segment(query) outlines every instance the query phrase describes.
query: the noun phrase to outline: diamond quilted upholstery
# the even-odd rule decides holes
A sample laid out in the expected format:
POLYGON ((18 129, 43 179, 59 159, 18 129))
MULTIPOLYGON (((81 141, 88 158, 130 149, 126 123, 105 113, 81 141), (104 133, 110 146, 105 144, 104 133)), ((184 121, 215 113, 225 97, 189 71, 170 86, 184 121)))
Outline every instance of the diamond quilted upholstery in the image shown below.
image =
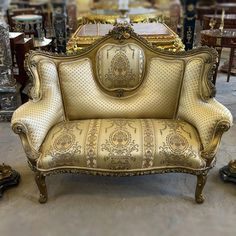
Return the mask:
POLYGON ((16 122, 22 124, 27 128, 27 134, 29 142, 34 150, 38 151, 48 131, 52 126, 63 118, 63 113, 61 96, 59 88, 57 70, 55 64, 47 60, 42 60, 38 65, 38 70, 41 81, 41 88, 43 92, 41 100, 37 102, 30 101, 26 103, 21 106, 15 111, 11 121, 13 126, 16 122))
POLYGON ((113 97, 103 93, 96 84, 89 59, 84 59, 73 62, 64 62, 59 65, 59 71, 61 87, 65 108, 66 114, 69 120, 100 118, 174 118, 175 113, 179 97, 179 94, 184 66, 183 62, 179 60, 166 60, 158 58, 154 58, 149 62, 147 74, 144 82, 139 89, 137 89, 136 93, 128 97, 122 98, 113 97))
POLYGON ((199 90, 199 85, 201 77, 201 72, 203 65, 201 60, 195 59, 188 63, 186 67, 181 97, 180 100, 178 116, 182 119, 187 121, 196 127, 199 133, 204 149, 209 145, 213 137, 215 127, 218 122, 224 120, 229 121, 227 122, 232 123, 232 116, 229 110, 218 102, 213 98, 210 99, 206 102, 200 99, 199 90))

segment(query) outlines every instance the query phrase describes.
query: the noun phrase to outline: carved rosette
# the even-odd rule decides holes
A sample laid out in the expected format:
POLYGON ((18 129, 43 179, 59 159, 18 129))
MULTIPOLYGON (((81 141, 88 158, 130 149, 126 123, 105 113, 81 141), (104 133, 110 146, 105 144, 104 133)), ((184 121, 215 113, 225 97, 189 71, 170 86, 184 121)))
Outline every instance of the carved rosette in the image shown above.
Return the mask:
POLYGON ((115 39, 120 40, 124 40, 130 38, 131 35, 134 34, 134 31, 130 24, 124 23, 119 23, 121 24, 116 24, 114 28, 109 32, 109 35, 113 36, 115 39))

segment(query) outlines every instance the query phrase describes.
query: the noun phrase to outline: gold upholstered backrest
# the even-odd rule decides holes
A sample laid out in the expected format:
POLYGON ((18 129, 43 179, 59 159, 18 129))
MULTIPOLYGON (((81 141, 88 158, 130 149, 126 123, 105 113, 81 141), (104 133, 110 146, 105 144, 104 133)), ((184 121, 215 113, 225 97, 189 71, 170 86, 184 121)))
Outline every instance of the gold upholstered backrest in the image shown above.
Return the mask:
MULTIPOLYGON (((93 64, 89 58, 85 58, 71 62, 64 62, 59 65, 59 74, 66 115, 70 120, 92 118, 107 118, 111 117, 116 118, 120 117, 135 118, 142 118, 146 117, 153 118, 173 118, 176 112, 184 68, 184 62, 180 60, 153 58, 146 64, 146 73, 144 73, 144 54, 142 50, 137 47, 137 51, 134 51, 134 55, 138 54, 134 61, 128 49, 127 52, 128 56, 123 61, 111 62, 120 57, 120 51, 114 52, 111 60, 107 54, 107 50, 110 46, 110 43, 97 52, 97 66, 93 64), (93 72, 93 68, 97 70, 97 76, 93 72), (123 66, 119 68, 119 63, 124 64, 123 66)), ((135 45, 126 44, 123 48, 135 48, 135 45)), ((116 51, 116 45, 113 50, 116 51)))
POLYGON ((45 78, 40 78, 38 63, 41 61, 44 63, 53 63, 57 69, 61 94, 62 95, 65 119, 69 120, 99 118, 176 118, 181 94, 182 84, 185 77, 187 65, 193 60, 197 61, 196 67, 201 66, 201 75, 198 82, 199 86, 199 97, 203 99, 211 96, 211 87, 208 78, 216 57, 212 50, 207 48, 201 48, 191 52, 175 53, 167 52, 154 48, 128 28, 122 27, 121 31, 116 28, 109 34, 93 45, 80 53, 76 55, 66 56, 47 55, 41 52, 35 52, 30 55, 28 59, 28 66, 35 79, 35 84, 33 92, 33 99, 40 99, 43 93, 39 82, 45 78))

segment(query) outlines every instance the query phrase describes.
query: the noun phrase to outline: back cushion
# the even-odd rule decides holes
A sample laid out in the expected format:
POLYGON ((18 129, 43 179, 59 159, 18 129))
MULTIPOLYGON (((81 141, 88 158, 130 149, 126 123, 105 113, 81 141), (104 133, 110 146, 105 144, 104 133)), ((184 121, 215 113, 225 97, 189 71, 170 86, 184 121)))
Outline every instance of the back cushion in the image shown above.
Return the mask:
MULTIPOLYGON (((118 91, 122 90, 127 92, 126 95, 130 95, 130 91, 134 91, 144 82, 145 64, 145 56, 143 50, 139 46, 135 44, 130 43, 125 45, 107 44, 105 45, 98 50, 96 60, 96 67, 97 81, 100 86, 103 90, 111 95, 115 95, 115 93, 110 93, 113 91, 118 91)), ((126 94, 122 94, 123 97, 126 94)))
MULTIPOLYGON (((154 58, 147 62, 146 68, 142 64, 145 60, 144 53, 141 48, 132 44, 130 49, 134 50, 134 57, 130 58, 130 51, 120 47, 114 50, 111 55, 115 59, 102 57, 103 62, 99 62, 101 55, 108 55, 103 51, 98 51, 97 60, 97 66, 102 65, 106 66, 102 69, 97 68, 98 75, 93 74, 91 61, 87 58, 78 60, 71 62, 64 62, 59 65, 59 73, 65 111, 66 116, 69 120, 98 118, 173 118, 175 115, 179 98, 180 88, 182 80, 184 68, 184 62, 179 60, 154 58), (107 79, 102 77, 114 71, 114 61, 120 61, 116 59, 122 53, 119 51, 122 50, 123 56, 122 63, 118 63, 118 68, 115 67, 116 76, 111 74, 112 80, 117 79, 119 80, 119 76, 130 78, 126 73, 133 73, 133 75, 138 76, 137 83, 130 83, 129 89, 124 82, 118 83, 112 83, 108 82, 109 90, 113 88, 119 88, 123 85, 122 89, 128 89, 133 91, 130 95, 121 97, 109 95, 104 88, 107 79), (129 62, 131 66, 127 71, 119 68, 119 64, 124 66, 124 62, 129 62), (138 57, 142 62, 137 62, 138 57), (145 68, 147 73, 142 73, 145 68), (102 87, 99 81, 103 82, 102 87), (139 66, 138 71, 135 66, 139 66)), ((107 47, 103 47, 103 50, 107 50, 107 47)))

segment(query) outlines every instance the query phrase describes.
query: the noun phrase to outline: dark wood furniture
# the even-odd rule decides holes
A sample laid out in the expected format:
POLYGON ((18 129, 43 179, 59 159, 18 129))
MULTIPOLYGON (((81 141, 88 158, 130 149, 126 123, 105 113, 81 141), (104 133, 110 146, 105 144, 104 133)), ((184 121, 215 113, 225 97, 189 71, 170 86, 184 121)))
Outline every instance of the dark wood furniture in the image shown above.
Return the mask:
POLYGON ((24 87, 26 84, 28 80, 28 76, 26 72, 25 73, 24 64, 25 56, 29 51, 34 49, 33 40, 32 38, 25 38, 24 34, 23 33, 15 32, 10 32, 9 34, 10 38, 10 42, 12 55, 13 65, 13 71, 14 77, 16 80, 18 82, 24 87))
POLYGON ((220 3, 216 4, 216 8, 222 11, 223 8, 225 10, 227 14, 236 14, 236 3, 230 2, 226 2, 228 3, 220 3))
MULTIPOLYGON (((228 71, 227 82, 229 82, 234 55, 234 53, 236 46, 236 29, 224 29, 222 33, 219 29, 215 29, 213 30, 205 30, 201 31, 201 41, 202 45, 206 45, 212 47, 213 47, 218 51, 219 55, 219 60, 217 61, 220 61, 221 53, 223 47, 228 48, 230 48, 230 52, 229 67, 228 71)), ((216 82, 216 78, 217 74, 216 72, 213 78, 213 83, 215 84, 216 82)), ((218 62, 216 70, 217 71, 219 64, 219 62, 218 62)))
MULTIPOLYGON (((220 27, 221 21, 221 14, 213 15, 215 14, 207 14, 209 15, 204 15, 203 20, 203 29, 210 29, 210 22, 215 23, 214 28, 217 29, 220 27), (215 22, 212 22, 213 21, 215 22)), ((236 14, 226 14, 224 18, 224 28, 229 29, 236 28, 236 14)))
MULTIPOLYGON (((209 15, 205 15, 203 19, 203 29, 210 29, 210 24, 212 27, 213 28, 217 29, 220 27, 221 21, 221 15, 215 15, 211 14, 209 15)), ((224 28, 227 29, 235 29, 236 27, 236 14, 226 14, 224 18, 224 28)), ((230 71, 232 75, 236 75, 236 52, 235 50, 232 66, 230 71)), ((228 73, 229 69, 229 62, 228 60, 220 67, 220 71, 225 72, 223 73, 228 73)))
POLYGON ((214 14, 221 14, 223 9, 224 9, 226 14, 236 14, 236 3, 232 2, 233 3, 228 3, 229 2, 225 3, 218 3, 214 5, 198 5, 196 8, 198 21, 199 19, 202 25, 203 21, 205 15, 214 14))

